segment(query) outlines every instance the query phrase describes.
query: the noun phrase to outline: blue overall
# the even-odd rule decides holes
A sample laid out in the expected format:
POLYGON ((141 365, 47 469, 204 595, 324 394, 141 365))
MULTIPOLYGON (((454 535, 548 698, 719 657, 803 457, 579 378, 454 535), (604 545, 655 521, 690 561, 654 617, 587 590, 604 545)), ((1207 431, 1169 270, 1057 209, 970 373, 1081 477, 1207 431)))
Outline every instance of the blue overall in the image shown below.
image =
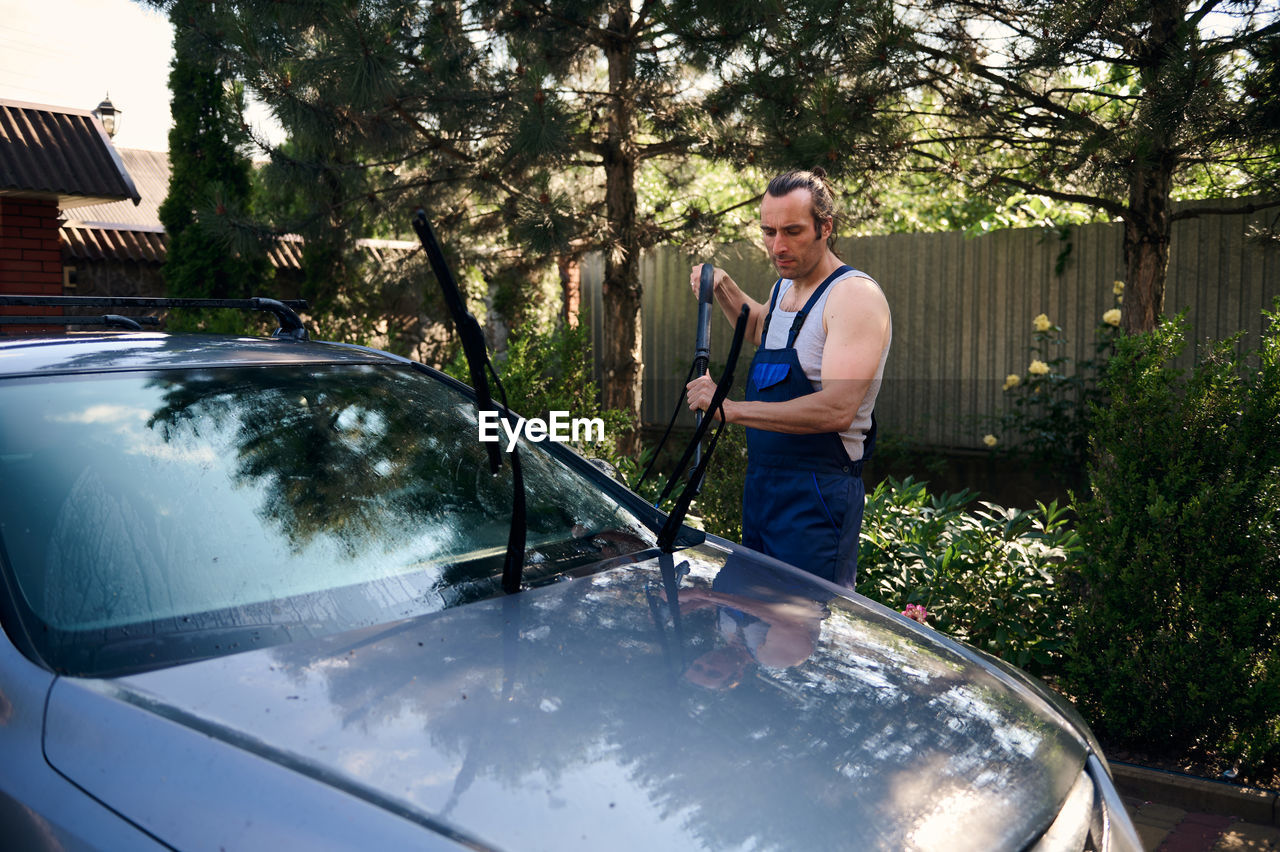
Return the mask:
MULTIPOLYGON (((748 461, 743 500, 743 544, 848 588, 854 588, 865 491, 861 476, 864 461, 870 457, 875 443, 875 418, 865 440, 863 458, 852 462, 838 433, 788 434, 747 427, 748 461)), ((853 269, 842 265, 819 286, 795 318, 783 348, 767 349, 769 323, 778 298, 779 286, 774 288, 761 339, 761 345, 752 360, 745 399, 749 401, 782 402, 816 392, 802 370, 794 345, 804 320, 833 281, 853 269)))

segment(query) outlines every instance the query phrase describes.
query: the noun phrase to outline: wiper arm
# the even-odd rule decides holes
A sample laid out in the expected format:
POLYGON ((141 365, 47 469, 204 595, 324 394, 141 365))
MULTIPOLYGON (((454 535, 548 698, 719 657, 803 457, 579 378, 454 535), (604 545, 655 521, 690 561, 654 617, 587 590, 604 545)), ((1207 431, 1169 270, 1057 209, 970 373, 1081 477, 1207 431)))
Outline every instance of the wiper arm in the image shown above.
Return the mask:
MULTIPOLYGON (((488 356, 483 333, 477 320, 467 309, 460 290, 424 210, 420 208, 414 214, 412 223, 439 283, 463 347, 476 397, 477 413, 497 410, 490 393, 486 370, 492 375, 506 409, 505 392, 488 356)), ((513 447, 509 454, 512 468, 513 498, 512 516, 502 578, 502 589, 510 595, 520 590, 526 543, 526 498, 521 465, 517 447, 513 447)), ((501 457, 497 442, 483 442, 488 453, 491 473, 496 475, 501 466, 501 457)), ((498 411, 499 416, 505 416, 504 412, 498 411)))
MULTIPOLYGON (((700 446, 703 438, 733 383, 734 373, 744 338, 750 309, 744 304, 735 325, 735 329, 726 367, 717 383, 716 390, 709 405, 690 442, 676 467, 677 471, 683 470, 694 450, 700 446)), ((658 537, 659 548, 668 554, 674 550, 674 542, 692 501, 699 489, 708 463, 725 425, 722 412, 721 422, 677 499, 658 537)), ((671 486, 670 482, 658 503, 665 499, 671 486)))

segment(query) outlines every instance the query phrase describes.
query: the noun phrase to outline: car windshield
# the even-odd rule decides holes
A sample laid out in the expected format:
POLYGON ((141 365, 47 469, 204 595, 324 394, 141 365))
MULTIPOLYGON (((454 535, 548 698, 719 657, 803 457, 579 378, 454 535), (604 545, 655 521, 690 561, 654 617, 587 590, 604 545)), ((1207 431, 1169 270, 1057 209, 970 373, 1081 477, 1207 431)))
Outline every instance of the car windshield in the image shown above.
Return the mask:
MULTIPOLYGON (((492 476, 471 399, 448 384, 403 366, 273 366, 16 379, 0 383, 0 541, 18 613, 34 651, 58 672, 93 674, 132 670, 413 616, 496 593, 511 520, 512 492, 509 463, 492 476)), ((587 564, 650 548, 652 531, 601 487, 538 445, 521 444, 528 506, 527 580, 537 583, 587 564)))

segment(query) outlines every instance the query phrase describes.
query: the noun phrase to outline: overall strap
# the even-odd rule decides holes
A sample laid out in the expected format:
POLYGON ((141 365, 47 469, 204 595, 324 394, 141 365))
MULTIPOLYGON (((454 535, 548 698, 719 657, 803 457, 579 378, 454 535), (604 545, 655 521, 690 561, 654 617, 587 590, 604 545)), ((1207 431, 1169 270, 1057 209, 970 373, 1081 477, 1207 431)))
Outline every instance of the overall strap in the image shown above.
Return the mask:
POLYGON ((826 278, 816 289, 794 319, 787 338, 786 348, 792 348, 800 330, 807 316, 833 281, 848 272, 854 271, 852 267, 845 265, 841 265, 826 278))
POLYGON ((767 340, 772 313, 776 305, 779 296, 780 284, 783 279, 779 278, 775 283, 771 289, 771 296, 763 327, 761 338, 761 347, 765 347, 767 340))

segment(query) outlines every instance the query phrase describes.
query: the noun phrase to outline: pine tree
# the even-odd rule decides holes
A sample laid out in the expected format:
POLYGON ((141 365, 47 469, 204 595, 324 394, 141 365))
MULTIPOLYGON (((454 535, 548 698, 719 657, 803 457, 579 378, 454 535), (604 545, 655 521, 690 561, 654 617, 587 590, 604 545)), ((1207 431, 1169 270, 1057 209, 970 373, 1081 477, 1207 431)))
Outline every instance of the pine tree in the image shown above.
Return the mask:
MULTIPOLYGON (((172 94, 173 127, 169 139, 171 174, 168 194, 159 211, 168 236, 168 250, 163 272, 168 294, 175 297, 236 298, 262 294, 265 265, 251 244, 235 240, 229 222, 248 213, 251 163, 239 150, 245 139, 242 127, 243 92, 219 60, 219 50, 207 25, 210 5, 200 0, 177 0, 168 8, 175 35, 175 53, 169 81, 172 94)), ((235 319, 229 328, 239 327, 235 319)))
MULTIPOLYGON (((423 203, 451 250, 478 261, 492 279, 526 276, 558 262, 569 267, 586 252, 600 249, 605 257, 604 405, 632 412, 638 422, 641 368, 639 253, 673 234, 708 233, 712 212, 692 203, 675 213, 646 208, 637 191, 638 175, 646 168, 651 179, 679 187, 697 175, 679 164, 706 139, 704 95, 691 83, 701 69, 689 62, 683 4, 517 0, 347 2, 324 0, 303 4, 242 0, 216 4, 223 59, 272 110, 290 135, 290 149, 272 151, 273 170, 297 176, 316 228, 327 218, 335 230, 395 210, 406 224, 411 207, 423 203), (323 186, 325 199, 310 191, 323 186)), ((304 221, 297 229, 312 242, 304 221)))
POLYGON ((1197 216, 1244 213, 1280 206, 1280 129, 1274 60, 1280 18, 1273 5, 1254 0, 1225 3, 1179 0, 960 0, 919 10, 922 24, 911 43, 928 97, 918 102, 919 127, 912 144, 934 174, 992 195, 1019 192, 1086 205, 1124 223, 1125 291, 1121 324, 1129 332, 1152 329, 1162 312, 1173 222, 1197 216), (1173 204, 1178 199, 1239 197, 1234 205, 1173 204))
POLYGON ((789 8, 785 20, 770 25, 751 18, 751 2, 728 6, 756 35, 721 52, 721 69, 735 84, 721 89, 726 109, 746 118, 745 124, 775 143, 770 147, 739 135, 720 146, 739 162, 754 156, 817 162, 850 179, 863 216, 873 216, 887 177, 900 162, 943 190, 966 187, 977 207, 1023 193, 1096 210, 1101 217, 1123 221, 1126 287, 1122 321, 1126 331, 1149 330, 1161 313, 1173 222, 1198 216, 1248 213, 1280 207, 1280 72, 1280 13, 1263 0, 1070 0, 899 0, 892 8, 843 0, 812 0, 789 8), (1237 198, 1235 204, 1194 204, 1204 198, 1237 198))
POLYGON ((876 196, 907 151, 901 115, 905 101, 918 85, 910 51, 911 29, 889 0, 813 0, 788 6, 786 14, 779 17, 776 4, 767 0, 743 0, 730 4, 698 4, 696 26, 713 35, 698 42, 719 79, 705 106, 712 119, 703 152, 740 168, 755 168, 767 176, 790 169, 822 167, 841 190, 841 216, 845 221, 871 219, 879 214, 876 196))
MULTIPOLYGON (((531 276, 555 263, 568 270, 585 252, 600 251, 604 258, 604 405, 639 417, 641 370, 641 250, 660 242, 701 243, 716 235, 723 210, 692 194, 702 161, 719 158, 745 171, 822 165, 835 175, 880 174, 894 159, 892 115, 879 108, 894 89, 893 19, 881 0, 826 0, 797 7, 779 22, 774 3, 754 0, 730 4, 708 0, 469 0, 277 3, 265 0, 217 3, 223 57, 252 91, 270 106, 290 135, 290 149, 272 151, 273 170, 292 175, 310 204, 311 221, 338 228, 400 207, 400 221, 422 202, 451 250, 479 263, 491 280, 531 276), (865 32, 826 44, 817 36, 853 21, 865 24, 865 32)), ((723 206, 731 210, 752 202, 763 183, 723 206)))

